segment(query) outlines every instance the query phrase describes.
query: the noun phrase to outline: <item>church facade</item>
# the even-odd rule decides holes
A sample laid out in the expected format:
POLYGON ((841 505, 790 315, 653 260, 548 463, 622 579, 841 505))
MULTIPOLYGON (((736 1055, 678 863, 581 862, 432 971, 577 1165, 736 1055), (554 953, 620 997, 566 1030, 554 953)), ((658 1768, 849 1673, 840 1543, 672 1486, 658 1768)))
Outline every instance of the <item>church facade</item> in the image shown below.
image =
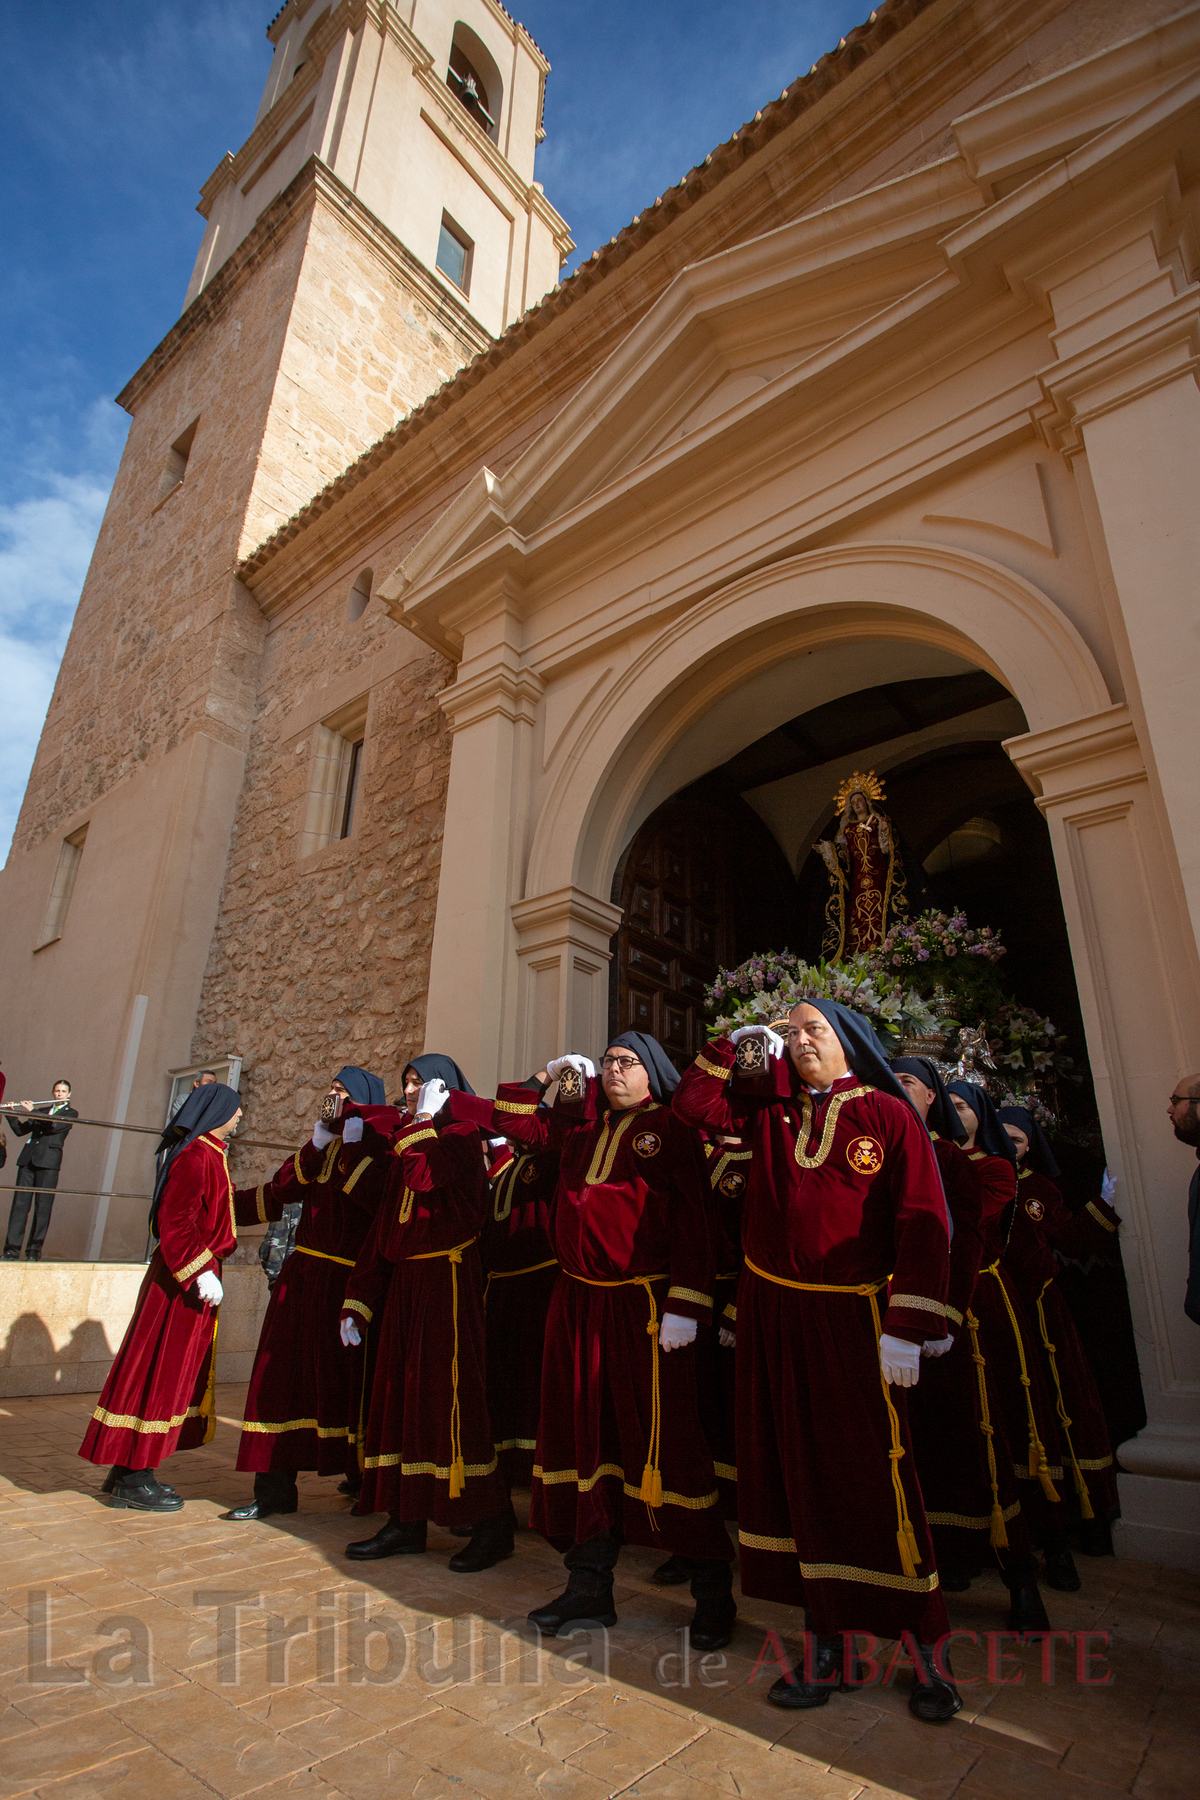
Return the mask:
MULTIPOLYGON (((712 950, 712 869, 674 903, 666 808, 722 771, 726 907, 756 905, 775 865, 796 872, 846 776, 866 763, 899 785, 921 768, 935 845, 969 819, 955 784, 969 762, 1046 821, 1047 865, 1017 865, 1012 893, 1031 940, 1062 932, 1119 1211, 1151 1424, 1122 1454, 1127 1548, 1173 1562, 1200 1550, 1200 1339, 1182 1311, 1190 1154, 1173 1141, 1164 1108, 1180 1070, 1200 1066, 1200 793, 1195 784, 1200 431, 1200 9, 1130 0, 891 0, 564 282, 556 280, 571 239, 532 176, 547 59, 495 0, 289 0, 271 26, 276 56, 255 131, 202 190, 207 227, 185 313, 120 396, 134 419, 2 881, 9 1003, 6 1063, 46 1082, 68 1063, 87 1116, 157 1122, 173 1070, 239 1057, 251 1138, 296 1140, 330 1066, 348 1058, 393 1073, 422 1045, 452 1053, 480 1088, 526 1074, 558 1050, 602 1046, 613 1005, 684 1047, 698 1026, 693 985, 712 950), (899 709, 871 734, 863 695, 899 709), (856 738, 816 729, 839 704, 856 738)), ((50 1253, 116 1259, 141 1253, 145 1209, 115 1198, 58 1209, 50 1253)), ((102 1193, 146 1192, 145 1150, 97 1131, 72 1166, 102 1193)))

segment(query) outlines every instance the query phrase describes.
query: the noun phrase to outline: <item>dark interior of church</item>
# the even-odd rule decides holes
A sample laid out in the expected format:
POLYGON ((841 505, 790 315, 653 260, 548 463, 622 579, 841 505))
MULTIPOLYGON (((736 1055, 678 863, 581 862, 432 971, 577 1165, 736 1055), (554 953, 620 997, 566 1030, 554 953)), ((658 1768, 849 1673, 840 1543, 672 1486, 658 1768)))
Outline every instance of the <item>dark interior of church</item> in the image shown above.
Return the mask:
MULTIPOLYGON (((812 851, 794 876, 781 846, 744 795, 761 785, 853 755, 869 767, 871 750, 932 725, 964 717, 963 738, 925 751, 886 769, 886 806, 904 854, 911 914, 933 907, 964 911, 972 925, 998 929, 1008 950, 1000 968, 1005 986, 1019 1002, 1051 1017, 1064 1033, 1084 1082, 1063 1094, 1065 1112, 1081 1122, 1094 1111, 1077 991, 1049 833, 1035 800, 997 740, 973 737, 967 717, 1009 695, 986 671, 973 672, 877 685, 823 704, 771 731, 666 801, 641 826, 617 864, 611 899, 625 911, 610 967, 610 1028, 651 1030, 682 1069, 710 1034, 703 993, 721 967, 732 967, 755 953, 792 948, 812 962, 819 960, 829 877, 822 859, 812 851)), ((836 829, 831 796, 829 812, 815 836, 831 836, 836 829)))

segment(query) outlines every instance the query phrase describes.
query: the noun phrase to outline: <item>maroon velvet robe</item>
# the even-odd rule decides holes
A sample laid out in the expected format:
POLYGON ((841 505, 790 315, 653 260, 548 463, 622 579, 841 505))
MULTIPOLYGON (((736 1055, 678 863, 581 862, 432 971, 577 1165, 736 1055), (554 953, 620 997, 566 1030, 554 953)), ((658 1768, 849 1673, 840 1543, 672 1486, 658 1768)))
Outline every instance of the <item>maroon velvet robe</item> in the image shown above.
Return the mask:
POLYGON ((754 1150, 741 1219, 745 1266, 737 1301, 737 1469, 742 1588, 749 1595, 809 1606, 819 1634, 862 1628, 886 1637, 908 1628, 923 1642, 935 1642, 948 1624, 911 1451, 903 1391, 884 1384, 879 1360, 879 1329, 914 1342, 945 1334, 949 1241, 945 1200, 930 1137, 912 1107, 848 1075, 821 1098, 810 1097, 787 1058, 776 1059, 761 1078, 734 1082, 735 1046, 720 1037, 686 1071, 672 1101, 678 1116, 706 1132, 739 1134, 754 1150), (881 1289, 891 1275, 891 1295, 807 1290, 796 1284, 881 1289))
POLYGON ((1059 1486, 1063 1473, 1057 1422, 1053 1401, 1045 1383, 1036 1337, 1017 1287, 1003 1265, 1002 1256, 1015 1201, 1016 1174, 1008 1160, 975 1150, 967 1154, 980 1173, 984 1194, 980 1268, 972 1298, 972 1314, 977 1318, 979 1343, 995 1386, 1004 1432, 1011 1453, 1022 1509, 1035 1540, 1045 1531, 1062 1529, 1069 1520, 1059 1486))
POLYGON ((343 1313, 378 1326, 377 1350, 363 1445, 363 1484, 356 1512, 386 1511, 401 1522, 431 1519, 444 1526, 468 1526, 501 1513, 507 1504, 486 1405, 482 1268, 477 1245, 489 1199, 479 1131, 469 1124, 406 1121, 396 1136, 388 1183, 370 1232, 346 1285, 343 1313))
POLYGON ((958 1145, 935 1136, 934 1144, 954 1228, 947 1299, 947 1335, 954 1335, 954 1347, 941 1358, 923 1358, 918 1386, 905 1392, 918 1476, 939 1565, 965 1567, 988 1564, 997 1550, 1005 1562, 1031 1555, 1028 1527, 1021 1510, 1011 1450, 1005 1437, 995 1382, 983 1355, 971 1302, 983 1249, 984 1188, 979 1168, 958 1145))
MULTIPOLYGON (((530 1486, 535 1453, 547 1315, 558 1272, 558 1261, 548 1235, 548 1223, 558 1176, 558 1156, 521 1151, 516 1156, 505 1146, 489 1165, 490 1202, 479 1244, 485 1276, 484 1292, 487 1399, 500 1469, 507 1486, 530 1486)), ((448 1117, 473 1124, 494 1137, 508 1136, 508 1118, 495 1110, 493 1100, 453 1090, 444 1110, 448 1117)), ((527 1100, 537 1102, 540 1093, 535 1084, 523 1088, 527 1100)))
POLYGON ((702 1331, 711 1324, 714 1267, 710 1208, 699 1143, 666 1108, 650 1099, 626 1111, 609 1111, 600 1084, 593 1078, 579 1101, 540 1110, 525 1087, 501 1087, 495 1106, 508 1135, 534 1150, 557 1152, 561 1166, 550 1233, 562 1270, 549 1306, 530 1523, 562 1550, 618 1527, 627 1541, 691 1557, 729 1559, 732 1549, 721 1521, 713 1462, 701 1432, 697 1405, 695 1344, 665 1354, 658 1346, 657 1327, 666 1311, 696 1319, 702 1331))
POLYGON ((1057 1265, 1056 1286, 1069 1307, 1100 1396, 1109 1437, 1114 1449, 1144 1428, 1147 1418, 1119 1234, 1120 1216, 1099 1194, 1074 1211, 1066 1204, 1047 1217, 1048 1235, 1057 1265))
POLYGON ((235 1191, 237 1224, 245 1226, 279 1220, 286 1204, 303 1201, 294 1250, 283 1264, 268 1302, 247 1394, 237 1468, 256 1471, 314 1470, 323 1475, 358 1474, 365 1350, 344 1347, 338 1329, 347 1280, 370 1229, 392 1169, 385 1135, 400 1125, 396 1109, 349 1107, 345 1116, 367 1116, 376 1129, 359 1144, 344 1145, 339 1135, 323 1150, 309 1142, 284 1163, 268 1183, 235 1191))
POLYGON ((723 1515, 727 1521, 737 1521, 736 1416, 736 1349, 720 1345, 718 1327, 736 1333, 737 1293, 742 1270, 741 1235, 741 1211, 753 1152, 734 1141, 723 1143, 706 1139, 703 1146, 716 1215, 717 1272, 714 1295, 714 1330, 697 1344, 698 1390, 701 1422, 713 1456, 723 1515))
POLYGON ((1100 1397, 1070 1312, 1057 1285, 1057 1266, 1050 1241, 1052 1233, 1067 1242, 1089 1230, 1092 1220, 1080 1224, 1068 1213, 1059 1190, 1048 1177, 1023 1169, 1018 1182, 1016 1211, 1003 1263, 1024 1303, 1047 1391, 1054 1399, 1058 1422, 1065 1496, 1072 1496, 1083 1516, 1115 1517, 1120 1511, 1113 1457, 1100 1397))
POLYGON ((175 1154, 161 1198, 158 1216, 159 1243, 144 1278, 129 1325, 78 1452, 92 1462, 141 1469, 156 1467, 177 1449, 190 1449, 208 1441, 215 1430, 213 1387, 219 1308, 206 1306, 195 1291, 198 1276, 207 1270, 220 1277, 221 1262, 237 1245, 232 1190, 224 1141, 205 1134, 175 1154))

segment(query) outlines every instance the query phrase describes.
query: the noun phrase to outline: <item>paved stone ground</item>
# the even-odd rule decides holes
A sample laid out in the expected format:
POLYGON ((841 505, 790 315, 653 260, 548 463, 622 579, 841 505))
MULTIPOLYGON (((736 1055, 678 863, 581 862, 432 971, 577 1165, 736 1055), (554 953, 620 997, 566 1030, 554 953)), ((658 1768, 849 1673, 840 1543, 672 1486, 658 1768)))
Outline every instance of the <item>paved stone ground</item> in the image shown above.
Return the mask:
MULTIPOLYGON (((33 1793, 57 1800, 230 1800, 249 1794, 356 1800, 406 1793, 423 1800, 607 1800, 714 1800, 715 1795, 837 1800, 892 1793, 932 1800, 1103 1800, 1121 1794, 1156 1800, 1196 1794, 1200 1737, 1200 1579, 1127 1561, 1082 1559, 1082 1594, 1048 1596, 1055 1627, 1111 1634, 1092 1675, 1112 1674, 1111 1685, 1080 1685, 1074 1647, 1058 1647, 1055 1682, 1041 1681, 1041 1649, 1004 1643, 1006 1686, 989 1677, 985 1643, 955 1651, 956 1670, 975 1679, 961 1717, 945 1728, 922 1727, 907 1714, 908 1673, 798 1718, 765 1703, 774 1664, 754 1678, 755 1660, 773 1629, 794 1646, 796 1619, 786 1608, 745 1601, 735 1641, 725 1656, 681 1666, 679 1633, 691 1601, 649 1585, 653 1554, 626 1550, 619 1571, 617 1629, 539 1650, 502 1627, 560 1588, 560 1563, 540 1540, 522 1531, 515 1558, 479 1577, 452 1577, 445 1564, 456 1542, 433 1529, 427 1556, 378 1564, 367 1579, 341 1555, 345 1543, 375 1527, 352 1519, 330 1483, 302 1476, 302 1513, 279 1524, 227 1525, 216 1515, 249 1494, 250 1479, 233 1470, 242 1389, 222 1389, 214 1444, 166 1464, 165 1474, 189 1499, 184 1513, 161 1519, 106 1508, 96 1495, 101 1473, 74 1456, 93 1400, 86 1396, 4 1401, 0 1413, 0 1800, 33 1793), (241 1596, 237 1630, 216 1616, 219 1597, 241 1596), (390 1627, 363 1644, 367 1616, 390 1627), (149 1655, 120 1648, 139 1636, 149 1655)), ((982 1633, 1004 1628, 1005 1594, 988 1576, 950 1602, 954 1625, 982 1633)))

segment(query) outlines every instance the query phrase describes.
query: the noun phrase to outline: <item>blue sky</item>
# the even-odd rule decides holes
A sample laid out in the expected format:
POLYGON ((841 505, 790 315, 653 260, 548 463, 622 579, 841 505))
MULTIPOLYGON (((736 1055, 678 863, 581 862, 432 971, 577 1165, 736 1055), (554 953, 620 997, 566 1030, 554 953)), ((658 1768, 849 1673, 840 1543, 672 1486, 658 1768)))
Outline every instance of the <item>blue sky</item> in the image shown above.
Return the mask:
MULTIPOLYGON (((265 0, 71 0, 53 6, 0 0, 0 63, 6 71, 6 113, 0 129, 8 174, 0 196, 0 707, 0 855, 6 853, 56 672, 124 440, 127 419, 111 399, 177 318, 203 226, 194 208, 200 185, 227 150, 236 150, 251 128, 271 56, 264 29, 277 7, 265 0)), ((508 0, 552 62, 537 175, 571 226, 578 247, 570 267, 617 231, 865 17, 871 0, 743 0, 735 7, 718 0, 508 0)))

